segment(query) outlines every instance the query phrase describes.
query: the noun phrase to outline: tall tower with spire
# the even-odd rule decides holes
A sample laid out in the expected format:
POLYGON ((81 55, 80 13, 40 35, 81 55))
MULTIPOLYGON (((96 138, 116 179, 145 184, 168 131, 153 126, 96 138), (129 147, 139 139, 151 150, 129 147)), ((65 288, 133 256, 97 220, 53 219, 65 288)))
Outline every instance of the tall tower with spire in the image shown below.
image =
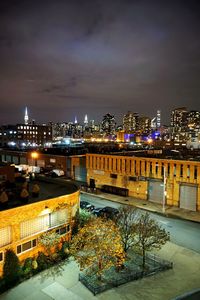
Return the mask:
POLYGON ((74 124, 75 124, 79 123, 77 121, 77 117, 75 116, 74 124))
POLYGON ((86 113, 84 120, 85 127, 86 126, 88 125, 88 118, 86 113))
POLYGON ((24 122, 24 124, 27 125, 29 120, 27 106, 25 109, 24 122))

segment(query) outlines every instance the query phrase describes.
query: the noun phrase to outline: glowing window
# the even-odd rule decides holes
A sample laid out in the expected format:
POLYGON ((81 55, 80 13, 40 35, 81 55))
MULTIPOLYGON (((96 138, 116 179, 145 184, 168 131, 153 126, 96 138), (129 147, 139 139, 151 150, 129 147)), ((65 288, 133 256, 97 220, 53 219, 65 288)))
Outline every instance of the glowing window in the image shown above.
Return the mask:
POLYGON ((0 247, 2 247, 11 243, 11 227, 9 226, 5 227, 0 229, 0 247))

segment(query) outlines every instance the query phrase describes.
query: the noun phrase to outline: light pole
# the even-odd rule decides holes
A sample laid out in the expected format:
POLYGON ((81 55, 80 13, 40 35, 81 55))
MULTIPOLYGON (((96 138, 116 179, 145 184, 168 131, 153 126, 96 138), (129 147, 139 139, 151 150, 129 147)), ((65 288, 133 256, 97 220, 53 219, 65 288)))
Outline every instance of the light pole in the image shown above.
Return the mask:
POLYGON ((165 213, 165 209, 166 195, 166 179, 167 181, 166 173, 166 169, 164 165, 163 167, 163 192, 162 207, 162 212, 165 213))

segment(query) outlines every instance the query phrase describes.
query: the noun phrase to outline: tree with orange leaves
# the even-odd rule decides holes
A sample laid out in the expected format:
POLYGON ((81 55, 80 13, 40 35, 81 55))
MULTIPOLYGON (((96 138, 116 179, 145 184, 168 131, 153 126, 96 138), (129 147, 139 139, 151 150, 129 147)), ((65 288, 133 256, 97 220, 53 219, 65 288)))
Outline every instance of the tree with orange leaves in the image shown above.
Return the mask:
POLYGON ((89 221, 84 227, 80 229, 77 235, 73 238, 70 250, 71 253, 80 266, 81 270, 86 269, 90 270, 90 272, 97 273, 99 280, 104 270, 108 269, 112 266, 114 266, 118 269, 123 265, 125 258, 121 237, 118 228, 112 220, 106 220, 102 218, 94 218, 89 221))

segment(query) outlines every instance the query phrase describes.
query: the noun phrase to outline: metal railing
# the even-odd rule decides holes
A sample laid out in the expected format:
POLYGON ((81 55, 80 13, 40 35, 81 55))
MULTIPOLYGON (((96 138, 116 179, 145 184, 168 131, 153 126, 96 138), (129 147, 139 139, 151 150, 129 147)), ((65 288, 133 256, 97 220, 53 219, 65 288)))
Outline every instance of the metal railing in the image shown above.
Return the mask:
MULTIPOLYGON (((96 275, 87 275, 84 273, 80 273, 79 276, 79 281, 82 283, 95 295, 112 288, 117 287, 125 283, 143 278, 144 277, 152 276, 161 271, 168 270, 173 268, 173 263, 166 260, 161 259, 157 256, 153 254, 147 254, 146 257, 146 263, 148 266, 148 270, 133 270, 127 269, 117 272, 122 276, 118 279, 110 278, 110 280, 98 281, 98 279, 94 279, 96 275), (92 278, 95 280, 90 280, 92 278)), ((142 257, 140 257, 140 260, 142 260, 142 257)))

